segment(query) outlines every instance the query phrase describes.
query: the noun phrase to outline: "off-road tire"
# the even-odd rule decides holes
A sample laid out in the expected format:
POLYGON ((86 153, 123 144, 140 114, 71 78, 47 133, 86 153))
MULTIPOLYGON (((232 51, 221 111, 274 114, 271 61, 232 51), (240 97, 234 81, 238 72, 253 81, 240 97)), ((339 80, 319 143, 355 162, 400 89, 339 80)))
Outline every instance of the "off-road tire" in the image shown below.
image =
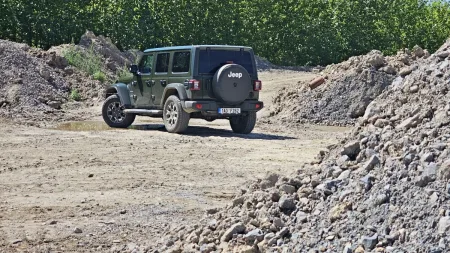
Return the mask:
POLYGON ((134 114, 127 114, 123 113, 123 108, 120 99, 117 95, 110 95, 105 101, 102 108, 102 115, 105 122, 108 126, 115 128, 126 128, 130 126, 134 122, 136 115, 134 114))
POLYGON ((232 117, 229 119, 230 123, 230 125, 234 133, 244 134, 248 134, 251 133, 255 126, 257 117, 255 112, 248 112, 248 114, 243 116, 238 116, 232 117))
POLYGON ((163 118, 165 127, 168 132, 173 133, 180 133, 184 132, 187 128, 189 123, 190 118, 190 114, 184 111, 182 107, 180 99, 174 95, 169 96, 164 105, 163 114, 163 118))

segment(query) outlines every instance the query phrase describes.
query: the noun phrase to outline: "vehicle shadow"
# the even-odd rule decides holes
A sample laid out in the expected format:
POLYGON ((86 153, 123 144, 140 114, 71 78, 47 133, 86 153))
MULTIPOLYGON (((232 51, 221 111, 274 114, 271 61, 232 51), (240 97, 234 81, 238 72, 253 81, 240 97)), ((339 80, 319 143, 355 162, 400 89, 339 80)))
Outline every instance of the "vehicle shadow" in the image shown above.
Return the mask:
MULTIPOLYGON (((211 137, 230 137, 246 139, 267 140, 288 140, 297 139, 294 137, 286 136, 270 134, 261 133, 239 134, 234 133, 230 130, 212 128, 203 126, 189 126, 187 130, 182 134, 188 136, 211 137)), ((129 128, 135 130, 148 131, 158 131, 167 132, 164 125, 158 124, 137 124, 139 125, 134 125, 129 128)))

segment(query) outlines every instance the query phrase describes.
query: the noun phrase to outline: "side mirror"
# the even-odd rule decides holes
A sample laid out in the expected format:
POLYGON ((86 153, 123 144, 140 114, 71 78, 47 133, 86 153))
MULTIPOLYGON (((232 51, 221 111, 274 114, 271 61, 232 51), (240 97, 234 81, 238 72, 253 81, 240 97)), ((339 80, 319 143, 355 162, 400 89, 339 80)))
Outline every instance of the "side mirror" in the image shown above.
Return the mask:
POLYGON ((131 65, 130 69, 129 69, 131 73, 135 74, 135 76, 138 72, 138 66, 133 64, 134 65, 131 65))

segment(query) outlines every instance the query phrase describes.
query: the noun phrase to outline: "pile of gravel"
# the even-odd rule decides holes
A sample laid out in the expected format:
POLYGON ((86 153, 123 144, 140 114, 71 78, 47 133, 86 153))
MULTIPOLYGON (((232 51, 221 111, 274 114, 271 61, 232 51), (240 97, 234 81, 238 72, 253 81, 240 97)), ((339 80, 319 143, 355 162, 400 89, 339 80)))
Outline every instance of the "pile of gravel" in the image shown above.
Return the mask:
POLYGON ((45 125, 55 121, 78 120, 82 119, 83 115, 74 115, 71 110, 95 105, 103 102, 105 87, 117 78, 118 73, 134 61, 139 52, 130 51, 122 53, 109 39, 102 36, 96 36, 89 31, 81 37, 79 45, 74 46, 78 50, 86 51, 92 50, 101 57, 103 63, 101 67, 107 78, 105 82, 93 79, 93 77, 70 65, 64 57, 64 52, 72 45, 63 45, 52 47, 47 51, 37 48, 32 48, 27 45, 4 40, 0 40, 0 56, 2 60, 0 66, 0 118, 5 118, 15 122, 36 125, 45 125), (70 95, 75 89, 80 96, 80 101, 74 101, 70 95))
POLYGON ((285 88, 280 91, 273 101, 273 105, 270 109, 270 118, 265 120, 272 122, 284 122, 285 124, 300 123, 312 123, 330 125, 351 125, 355 123, 357 118, 362 117, 368 104, 384 91, 392 82, 396 76, 403 76, 409 73, 416 68, 418 63, 429 57, 429 53, 419 47, 415 47, 413 51, 405 50, 392 57, 384 57, 380 51, 372 51, 366 55, 352 57, 348 60, 339 64, 334 64, 326 67, 322 74, 327 79, 326 83, 315 89, 311 90, 308 86, 308 82, 301 82, 290 87, 285 88))
POLYGON ((63 78, 64 72, 63 68, 68 65, 66 60, 54 55, 48 58, 37 58, 30 53, 32 49, 25 44, 21 44, 3 40, 0 40, 0 71, 0 110, 0 116, 4 116, 17 119, 24 118, 48 119, 52 114, 56 113, 63 103, 67 102, 67 95, 70 89, 68 82, 63 78), (58 63, 58 66, 49 66, 58 63))
POLYGON ((155 249, 170 252, 383 252, 450 252, 450 246, 450 97, 450 39, 442 48, 425 60, 418 62, 414 71, 398 78, 370 103, 356 126, 343 142, 320 153, 317 162, 299 169, 294 175, 283 177, 273 174, 252 184, 246 189, 241 191, 225 209, 209 209, 201 225, 175 226, 168 229, 155 249))

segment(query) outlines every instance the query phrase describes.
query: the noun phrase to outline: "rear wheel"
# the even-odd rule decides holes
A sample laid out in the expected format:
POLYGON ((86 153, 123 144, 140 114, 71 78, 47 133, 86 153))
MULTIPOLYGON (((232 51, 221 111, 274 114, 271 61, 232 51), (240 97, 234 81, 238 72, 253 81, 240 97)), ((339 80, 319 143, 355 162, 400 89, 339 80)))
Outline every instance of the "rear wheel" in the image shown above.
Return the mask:
POLYGON ((248 112, 248 114, 244 116, 240 116, 232 117, 229 119, 231 128, 232 128, 233 132, 243 134, 248 134, 252 132, 256 123, 256 112, 248 112))
POLYGON ((180 99, 176 95, 171 95, 166 101, 164 105, 163 118, 166 130, 171 133, 180 133, 184 132, 187 128, 189 123, 190 118, 190 114, 184 111, 182 107, 180 99))
POLYGON ((132 114, 125 114, 123 111, 123 107, 119 98, 117 95, 110 95, 105 101, 102 108, 102 115, 105 122, 108 126, 115 128, 126 128, 130 126, 134 122, 136 115, 132 114))

